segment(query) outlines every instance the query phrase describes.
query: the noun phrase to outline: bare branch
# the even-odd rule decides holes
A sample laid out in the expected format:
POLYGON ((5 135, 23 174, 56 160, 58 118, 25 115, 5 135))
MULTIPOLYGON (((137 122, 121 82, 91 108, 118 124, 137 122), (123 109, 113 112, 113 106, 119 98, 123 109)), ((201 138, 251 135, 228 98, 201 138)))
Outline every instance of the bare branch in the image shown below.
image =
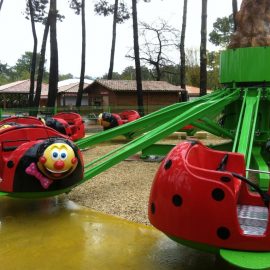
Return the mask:
MULTIPOLYGON (((171 26, 165 21, 160 18, 156 23, 150 24, 144 22, 140 22, 139 27, 140 34, 141 38, 140 51, 141 56, 140 57, 141 61, 145 64, 154 68, 156 75, 156 80, 160 80, 162 76, 163 71, 165 71, 160 68, 174 63, 170 58, 169 54, 180 46, 174 42, 180 34, 178 30, 171 26)), ((134 56, 128 54, 127 57, 133 59, 134 59, 134 56)))

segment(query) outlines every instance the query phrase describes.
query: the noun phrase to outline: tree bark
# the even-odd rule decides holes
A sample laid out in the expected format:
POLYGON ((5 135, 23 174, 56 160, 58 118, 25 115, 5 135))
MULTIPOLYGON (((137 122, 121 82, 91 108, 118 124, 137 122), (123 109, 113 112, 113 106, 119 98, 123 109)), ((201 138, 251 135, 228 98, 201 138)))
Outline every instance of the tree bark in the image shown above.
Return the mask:
POLYGON ((42 83, 44 72, 45 57, 46 49, 46 44, 47 42, 50 25, 49 20, 50 22, 50 15, 51 17, 50 11, 45 25, 43 36, 42 44, 41 49, 39 62, 39 66, 37 78, 36 91, 34 101, 34 105, 35 107, 39 107, 41 92, 42 87, 42 83))
POLYGON ((132 7, 133 25, 133 29, 134 49, 135 63, 136 75, 137 95, 138 112, 142 117, 144 114, 143 95, 142 83, 141 72, 140 60, 139 47, 138 29, 137 12, 137 0, 132 0, 132 7))
POLYGON ((0 0, 0 10, 1 10, 3 3, 4 0, 0 0))
POLYGON ((200 96, 206 95, 207 91, 207 57, 206 52, 207 32, 207 0, 202 0, 202 7, 201 26, 201 35, 200 54, 200 96))
POLYGON ((261 0, 242 0, 241 4, 240 9, 237 13, 236 19, 237 27, 236 31, 232 35, 230 43, 228 47, 232 48, 255 47, 270 46, 270 8, 269 1, 261 0))
POLYGON ((58 55, 57 34, 56 28, 57 20, 57 11, 56 4, 57 0, 51 0, 50 5, 50 14, 51 12, 50 21, 50 54, 51 52, 50 59, 50 65, 49 84, 47 106, 47 107, 51 107, 54 108, 56 104, 57 95, 58 89, 58 55))
POLYGON ((185 57, 185 37, 186 27, 187 9, 187 0, 184 0, 183 12, 182 25, 181 35, 180 48, 180 84, 182 89, 186 89, 186 80, 185 73, 186 75, 185 57))
POLYGON ((108 75, 108 79, 111 80, 113 76, 114 58, 115 53, 116 35, 117 20, 118 12, 118 0, 115 0, 114 8, 113 23, 112 39, 111 52, 110 59, 110 63, 108 75))
POLYGON ((82 0, 81 10, 82 12, 81 18, 82 26, 82 45, 81 64, 81 69, 80 78, 79 87, 77 95, 76 103, 76 107, 80 107, 82 99, 84 86, 85 67, 86 49, 86 35, 85 16, 85 0, 82 0))
POLYGON ((238 11, 238 4, 237 0, 232 0, 232 7, 233 15, 234 27, 234 31, 236 31, 237 27, 236 15, 238 11))
POLYGON ((34 96, 35 78, 36 65, 37 51, 37 42, 38 44, 37 38, 35 26, 34 16, 34 12, 32 2, 32 0, 28 0, 30 13, 31 23, 33 38, 34 42, 32 58, 30 76, 30 80, 29 99, 29 107, 33 107, 34 103, 34 96))

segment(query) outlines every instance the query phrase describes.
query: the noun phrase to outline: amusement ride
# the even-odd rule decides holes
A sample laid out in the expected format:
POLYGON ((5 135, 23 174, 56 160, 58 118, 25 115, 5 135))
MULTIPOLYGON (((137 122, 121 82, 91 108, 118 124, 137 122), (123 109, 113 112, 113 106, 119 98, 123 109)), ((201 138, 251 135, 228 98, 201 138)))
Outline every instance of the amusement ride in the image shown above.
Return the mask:
POLYGON ((218 254, 225 260, 232 264, 245 269, 270 269, 270 229, 269 208, 270 202, 269 179, 270 145, 270 75, 269 71, 270 55, 270 46, 244 46, 223 51, 220 58, 220 82, 222 86, 211 93, 191 101, 176 103, 141 117, 134 112, 124 115, 104 113, 98 119, 103 124, 104 131, 85 137, 84 123, 80 115, 75 113, 60 113, 44 120, 32 117, 11 117, 0 121, 0 195, 5 196, 27 198, 36 198, 53 196, 67 192, 127 158, 141 151, 143 156, 151 155, 164 156, 153 182, 149 198, 148 213, 151 224, 170 238, 182 244, 198 249, 218 254), (229 140, 217 145, 204 146, 199 140, 187 140, 176 145, 161 145, 158 141, 188 126, 190 126, 229 140), (123 134, 129 139, 124 145, 84 165, 81 151, 90 147, 109 140, 123 134), (127 119, 132 116, 132 120, 127 119))

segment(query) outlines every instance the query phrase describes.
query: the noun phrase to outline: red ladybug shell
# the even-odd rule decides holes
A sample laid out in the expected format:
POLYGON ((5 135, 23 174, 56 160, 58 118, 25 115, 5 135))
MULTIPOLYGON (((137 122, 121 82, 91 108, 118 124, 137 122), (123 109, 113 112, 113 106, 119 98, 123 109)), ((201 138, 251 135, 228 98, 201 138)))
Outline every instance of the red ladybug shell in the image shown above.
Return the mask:
POLYGON ((150 221, 155 227, 174 239, 185 240, 219 248, 225 248, 243 250, 270 251, 270 227, 268 221, 268 208, 265 208, 259 195, 249 191, 245 183, 241 182, 238 178, 233 177, 232 172, 245 176, 245 164, 244 157, 242 154, 212 150, 197 142, 186 141, 174 147, 161 164, 153 182, 149 202, 148 212, 150 221), (245 231, 245 220, 238 215, 239 209, 244 209, 254 208, 264 212, 266 218, 264 232, 258 235, 252 233, 251 235, 245 231), (224 171, 217 170, 225 154, 228 154, 228 161, 224 171))
POLYGON ((55 130, 46 126, 38 125, 23 125, 19 127, 15 126, 0 130, 0 138, 1 146, 0 150, 1 154, 0 163, 0 191, 5 192, 40 192, 56 190, 61 190, 72 186, 82 180, 84 167, 83 166, 83 160, 82 155, 77 146, 64 135, 59 133, 55 130), (39 150, 55 142, 65 143, 72 147, 78 162, 76 169, 67 177, 62 180, 57 181, 53 181, 49 188, 44 188, 36 177, 26 173, 26 169, 33 163, 36 164, 39 157, 39 150))

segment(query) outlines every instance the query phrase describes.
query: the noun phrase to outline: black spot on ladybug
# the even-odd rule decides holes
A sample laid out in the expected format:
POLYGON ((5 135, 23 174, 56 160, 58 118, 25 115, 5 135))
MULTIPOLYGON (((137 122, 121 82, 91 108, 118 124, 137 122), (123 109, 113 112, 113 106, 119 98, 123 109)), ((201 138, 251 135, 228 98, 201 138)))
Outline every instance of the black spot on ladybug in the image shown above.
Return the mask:
POLYGON ((222 201, 224 199, 225 195, 224 191, 222 189, 218 188, 217 188, 213 190, 212 193, 212 198, 217 201, 222 201))
POLYGON ((151 203, 151 213, 154 214, 155 214, 156 208, 155 209, 155 204, 153 203, 151 203))
POLYGON ((231 233, 230 234, 230 230, 228 228, 224 227, 219 227, 217 230, 217 235, 220 239, 225 240, 229 238, 231 233))
POLYGON ((167 160, 164 166, 165 169, 168 170, 170 168, 172 164, 172 160, 168 159, 170 160, 167 160))
POLYGON ((14 162, 11 160, 10 159, 7 163, 7 167, 10 168, 12 168, 14 166, 14 162))
POLYGON ((231 181, 231 178, 226 176, 223 176, 219 179, 223 182, 227 182, 226 183, 231 181))
POLYGON ((177 207, 181 206, 183 201, 181 196, 176 194, 176 195, 173 196, 172 199, 173 204, 177 207))
POLYGON ((193 146, 199 143, 197 142, 199 141, 194 140, 188 140, 191 144, 193 146))

